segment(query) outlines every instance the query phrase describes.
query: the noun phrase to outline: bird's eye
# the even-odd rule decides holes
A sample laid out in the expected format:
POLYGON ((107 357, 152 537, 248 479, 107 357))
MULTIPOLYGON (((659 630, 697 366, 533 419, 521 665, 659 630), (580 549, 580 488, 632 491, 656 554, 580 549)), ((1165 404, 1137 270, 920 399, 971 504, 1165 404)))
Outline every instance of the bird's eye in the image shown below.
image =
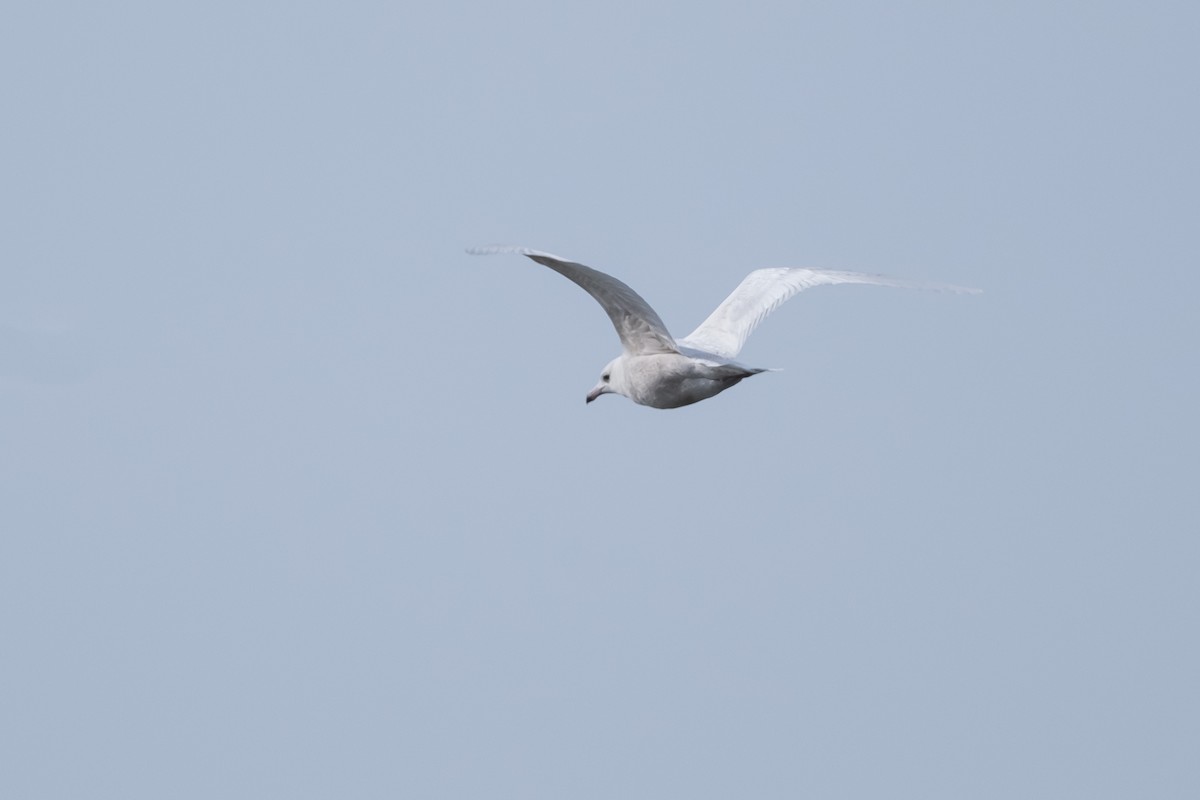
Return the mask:
POLYGON ((608 374, 604 374, 603 376, 602 374, 602 380, 607 383, 610 379, 610 375, 608 374))

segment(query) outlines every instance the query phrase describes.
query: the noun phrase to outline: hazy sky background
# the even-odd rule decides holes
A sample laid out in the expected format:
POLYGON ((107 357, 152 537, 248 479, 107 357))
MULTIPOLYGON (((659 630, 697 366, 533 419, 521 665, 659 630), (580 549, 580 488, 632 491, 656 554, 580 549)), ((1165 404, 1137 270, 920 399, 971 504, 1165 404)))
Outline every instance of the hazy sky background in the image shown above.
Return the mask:
POLYGON ((0 31, 0 795, 15 798, 880 798, 1200 797, 1200 505, 1197 501, 1200 165, 1200 8, 1194 3, 47 3, 7 7, 0 31), (584 396, 619 345, 600 308, 563 278, 518 256, 470 258, 463 248, 495 241, 542 248, 614 273, 643 293, 678 336, 687 333, 754 267, 795 265, 873 271, 984 288, 980 297, 839 286, 803 293, 763 324, 741 356, 749 364, 783 368, 693 407, 662 413, 611 396, 585 407, 584 396))

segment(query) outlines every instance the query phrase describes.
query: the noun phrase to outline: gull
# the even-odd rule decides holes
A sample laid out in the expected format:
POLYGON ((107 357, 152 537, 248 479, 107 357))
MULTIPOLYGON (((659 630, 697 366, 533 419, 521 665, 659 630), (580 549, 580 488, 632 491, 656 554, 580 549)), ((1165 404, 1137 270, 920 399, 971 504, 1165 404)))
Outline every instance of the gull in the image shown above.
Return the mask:
POLYGON ((682 407, 713 397, 748 377, 772 370, 745 366, 735 361, 750 334, 770 313, 800 291, 821 285, 864 284, 978 294, 976 289, 851 272, 795 268, 768 268, 751 271, 726 299, 689 335, 676 341, 654 309, 626 283, 593 268, 551 254, 523 247, 495 245, 468 249, 471 255, 520 254, 561 274, 588 292, 607 313, 621 342, 623 352, 604 367, 598 384, 585 395, 587 404, 604 394, 619 394, 638 404, 663 409, 682 407))

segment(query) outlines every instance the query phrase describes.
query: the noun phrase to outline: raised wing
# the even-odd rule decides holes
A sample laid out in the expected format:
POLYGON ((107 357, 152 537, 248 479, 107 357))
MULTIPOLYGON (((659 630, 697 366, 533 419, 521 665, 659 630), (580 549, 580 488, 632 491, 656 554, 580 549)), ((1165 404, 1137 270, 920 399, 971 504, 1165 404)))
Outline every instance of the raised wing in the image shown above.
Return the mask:
POLYGON ((560 273, 587 291, 604 309, 615 327, 626 354, 635 355, 678 352, 674 340, 658 315, 634 290, 619 280, 599 271, 578 263, 568 261, 557 256, 523 247, 503 246, 468 248, 467 253, 478 255, 510 253, 523 255, 560 273))
POLYGON ((703 351, 727 358, 733 358, 739 353, 751 333, 765 317, 797 293, 816 286, 852 283, 970 293, 980 291, 944 284, 928 283, 868 274, 795 268, 770 268, 752 271, 741 283, 696 330, 678 342, 679 346, 703 351))

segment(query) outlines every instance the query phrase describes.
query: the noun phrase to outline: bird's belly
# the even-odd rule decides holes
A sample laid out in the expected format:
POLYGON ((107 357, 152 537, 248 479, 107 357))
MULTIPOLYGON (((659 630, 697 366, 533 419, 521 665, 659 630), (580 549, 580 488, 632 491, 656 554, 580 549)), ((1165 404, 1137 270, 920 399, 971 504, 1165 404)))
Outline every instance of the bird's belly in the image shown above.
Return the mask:
POLYGON ((671 408, 689 405, 714 396, 738 383, 741 379, 716 380, 707 378, 689 378, 680 381, 670 394, 670 404, 658 407, 671 408))

